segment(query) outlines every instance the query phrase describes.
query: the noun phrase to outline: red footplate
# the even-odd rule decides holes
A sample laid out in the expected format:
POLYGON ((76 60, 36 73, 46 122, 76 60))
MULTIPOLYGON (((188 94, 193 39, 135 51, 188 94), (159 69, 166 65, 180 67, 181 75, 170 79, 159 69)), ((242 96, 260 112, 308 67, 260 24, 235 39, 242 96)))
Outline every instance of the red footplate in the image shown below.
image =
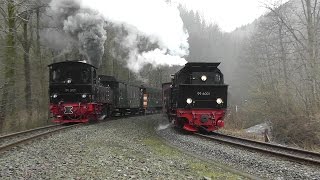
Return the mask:
POLYGON ((224 123, 223 119, 225 114, 225 110, 209 109, 181 109, 177 109, 177 118, 181 119, 182 118, 186 120, 182 123, 184 129, 188 131, 195 132, 199 131, 199 129, 203 129, 209 132, 216 130, 220 128, 224 127, 224 123))
POLYGON ((97 119, 98 114, 101 114, 101 105, 94 103, 62 103, 58 104, 51 104, 50 107, 50 111, 52 114, 54 119, 53 122, 58 123, 65 123, 76 122, 85 123, 89 121, 90 119, 94 120, 98 120, 97 119))

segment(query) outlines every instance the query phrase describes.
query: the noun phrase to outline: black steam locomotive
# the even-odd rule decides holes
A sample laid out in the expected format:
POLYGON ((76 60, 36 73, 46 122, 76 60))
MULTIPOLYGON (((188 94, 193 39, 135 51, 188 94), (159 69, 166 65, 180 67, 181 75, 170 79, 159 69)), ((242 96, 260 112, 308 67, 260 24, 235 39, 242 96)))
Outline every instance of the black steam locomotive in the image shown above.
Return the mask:
POLYGON ((172 82, 163 84, 163 97, 164 110, 167 114, 170 121, 173 121, 176 126, 192 132, 196 132, 200 130, 204 130, 210 132, 215 130, 224 126, 224 122, 223 120, 227 106, 227 97, 228 85, 224 84, 224 76, 218 68, 220 63, 188 63, 181 70, 172 76, 172 82))
POLYGON ((66 61, 64 62, 54 63, 49 65, 49 84, 50 106, 50 111, 53 117, 53 122, 59 123, 80 122, 85 123, 91 121, 96 121, 103 118, 113 116, 121 116, 135 114, 143 114, 156 111, 161 109, 161 90, 157 89, 134 85, 118 81, 112 76, 97 75, 97 68, 84 62, 76 61, 66 61))

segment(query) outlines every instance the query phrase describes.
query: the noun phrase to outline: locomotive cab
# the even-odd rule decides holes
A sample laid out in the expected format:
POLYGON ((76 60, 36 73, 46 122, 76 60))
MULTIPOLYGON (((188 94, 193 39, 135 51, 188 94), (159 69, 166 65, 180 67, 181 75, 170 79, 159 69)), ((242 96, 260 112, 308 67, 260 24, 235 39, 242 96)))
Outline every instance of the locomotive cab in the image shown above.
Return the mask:
POLYGON ((92 97, 93 91, 92 87, 94 82, 96 71, 95 67, 85 63, 79 62, 69 61, 64 62, 56 63, 49 65, 49 88, 50 102, 54 103, 63 102, 92 102, 92 97))
POLYGON ((188 63, 185 67, 176 74, 173 80, 173 99, 176 103, 176 108, 186 108, 209 109, 207 108, 223 109, 227 107, 227 89, 228 85, 225 85, 223 75, 219 69, 217 68, 220 63, 188 63))

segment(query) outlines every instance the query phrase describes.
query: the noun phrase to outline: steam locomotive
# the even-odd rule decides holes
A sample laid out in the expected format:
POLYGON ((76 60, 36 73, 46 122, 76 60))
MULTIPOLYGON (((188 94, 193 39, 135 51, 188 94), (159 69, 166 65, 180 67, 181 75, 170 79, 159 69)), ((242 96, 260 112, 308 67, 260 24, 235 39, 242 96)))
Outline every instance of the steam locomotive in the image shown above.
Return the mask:
POLYGON ((49 65, 49 84, 50 106, 50 111, 53 118, 53 122, 58 123, 64 123, 77 122, 84 123, 97 121, 106 117, 131 115, 136 114, 144 114, 158 111, 162 108, 161 99, 161 90, 142 86, 134 85, 119 81, 115 78, 111 76, 97 75, 97 68, 92 65, 79 61, 66 61, 55 63, 49 65))
POLYGON ((224 123, 223 119, 225 115, 227 106, 227 97, 228 85, 224 84, 224 76, 218 68, 220 63, 194 63, 188 62, 182 69, 172 76, 172 82, 163 84, 162 86, 163 102, 164 106, 163 109, 167 114, 170 122, 174 122, 175 126, 190 132, 205 131, 210 132, 218 129, 224 127, 224 123))

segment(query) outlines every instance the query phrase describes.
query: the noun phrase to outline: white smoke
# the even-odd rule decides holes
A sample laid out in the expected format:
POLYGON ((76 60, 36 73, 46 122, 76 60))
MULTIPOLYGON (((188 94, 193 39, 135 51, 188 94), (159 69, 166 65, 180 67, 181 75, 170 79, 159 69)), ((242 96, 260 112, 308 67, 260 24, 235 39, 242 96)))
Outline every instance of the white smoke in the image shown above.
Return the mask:
POLYGON ((128 66, 133 72, 138 73, 143 66, 149 64, 150 64, 155 68, 161 66, 167 66, 165 65, 171 66, 176 65, 180 65, 182 66, 186 64, 186 60, 185 59, 180 57, 181 56, 166 54, 165 50, 161 49, 163 50, 157 48, 157 49, 150 51, 146 52, 138 53, 138 51, 131 51, 130 53, 130 57, 128 61, 128 66))
POLYGON ((151 64, 155 67, 163 65, 183 65, 188 62, 183 57, 188 55, 189 51, 188 37, 188 33, 184 30, 179 11, 176 6, 173 6, 167 3, 163 0, 86 0, 82 0, 81 6, 84 8, 88 8, 96 10, 104 16, 106 20, 118 25, 122 25, 127 29, 129 34, 122 43, 126 47, 130 50, 127 67, 136 73, 144 66, 142 65, 151 64), (140 52, 137 47, 138 43, 138 36, 147 36, 149 41, 158 45, 158 48, 147 52, 140 52))

